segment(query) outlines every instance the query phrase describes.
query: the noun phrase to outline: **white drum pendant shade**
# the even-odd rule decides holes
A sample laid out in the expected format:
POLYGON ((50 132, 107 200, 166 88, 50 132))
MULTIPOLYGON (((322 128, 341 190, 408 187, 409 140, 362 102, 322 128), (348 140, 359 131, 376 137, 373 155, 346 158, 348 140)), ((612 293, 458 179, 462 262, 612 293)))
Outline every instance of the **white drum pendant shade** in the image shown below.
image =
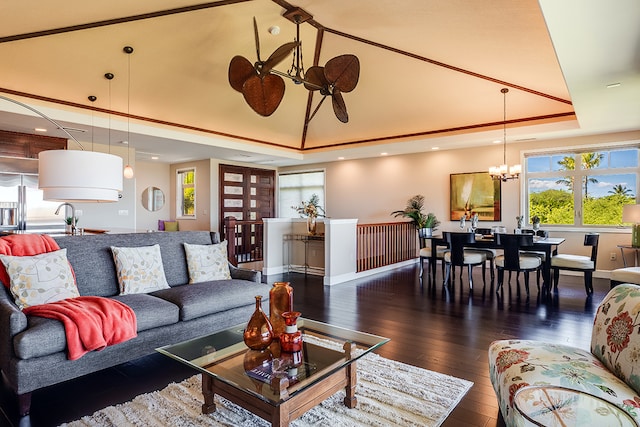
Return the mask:
POLYGON ((114 202, 118 200, 118 194, 123 190, 123 181, 122 174, 123 162, 121 157, 109 154, 97 152, 76 150, 47 150, 39 153, 39 187, 43 192, 43 200, 56 201, 81 202, 114 202))

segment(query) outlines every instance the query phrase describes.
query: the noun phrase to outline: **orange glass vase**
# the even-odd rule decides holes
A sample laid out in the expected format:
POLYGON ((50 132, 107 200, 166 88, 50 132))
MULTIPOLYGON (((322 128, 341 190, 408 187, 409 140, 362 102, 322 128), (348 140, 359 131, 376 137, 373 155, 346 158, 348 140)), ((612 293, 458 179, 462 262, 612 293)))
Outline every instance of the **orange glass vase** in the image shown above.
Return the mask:
POLYGON ((273 330, 275 338, 279 337, 285 330, 285 321, 281 313, 290 312, 293 310, 293 288, 291 287, 289 282, 275 282, 270 291, 269 298, 270 310, 269 317, 273 330))
POLYGON ((265 313, 263 312, 261 304, 262 296, 259 295, 255 297, 256 301, 256 308, 245 329, 243 334, 243 338, 246 345, 253 350, 264 350, 270 345, 273 340, 274 336, 272 327, 265 313))

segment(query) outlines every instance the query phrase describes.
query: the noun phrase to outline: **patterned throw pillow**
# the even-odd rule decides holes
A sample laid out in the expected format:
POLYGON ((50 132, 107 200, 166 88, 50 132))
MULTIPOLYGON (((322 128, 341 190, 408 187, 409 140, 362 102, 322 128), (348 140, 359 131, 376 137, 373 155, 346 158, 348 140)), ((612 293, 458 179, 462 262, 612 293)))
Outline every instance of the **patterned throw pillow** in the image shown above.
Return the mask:
POLYGON ((16 304, 21 309, 37 305, 59 301, 64 299, 78 297, 79 293, 66 254, 66 248, 56 251, 30 256, 16 256, 0 255, 0 260, 5 267, 10 278, 10 290, 14 297, 16 304))
POLYGON ((146 293, 169 288, 165 275, 163 265, 160 249, 160 246, 157 244, 152 246, 136 247, 111 247, 116 269, 121 295, 132 294, 146 293))
POLYGON ((217 280, 231 279, 227 256, 227 240, 220 243, 208 245, 196 245, 185 243, 184 244, 190 278, 189 283, 196 283, 217 280))

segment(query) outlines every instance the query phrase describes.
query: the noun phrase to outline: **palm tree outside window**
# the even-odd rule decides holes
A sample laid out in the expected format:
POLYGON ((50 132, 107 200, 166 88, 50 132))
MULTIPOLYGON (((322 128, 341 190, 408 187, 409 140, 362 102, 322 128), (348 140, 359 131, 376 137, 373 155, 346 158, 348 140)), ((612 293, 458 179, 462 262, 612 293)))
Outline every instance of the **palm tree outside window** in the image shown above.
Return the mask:
POLYGON ((636 203, 638 180, 639 151, 637 146, 584 150, 577 152, 535 154, 525 155, 525 175, 528 218, 539 216, 543 225, 610 226, 621 225, 622 205, 636 203))

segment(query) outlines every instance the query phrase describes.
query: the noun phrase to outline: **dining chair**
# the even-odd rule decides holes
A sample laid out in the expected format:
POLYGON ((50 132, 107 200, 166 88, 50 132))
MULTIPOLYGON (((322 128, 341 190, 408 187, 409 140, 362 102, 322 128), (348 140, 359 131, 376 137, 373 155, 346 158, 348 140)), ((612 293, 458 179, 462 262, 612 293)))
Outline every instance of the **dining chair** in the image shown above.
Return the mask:
POLYGON ((420 277, 423 277, 424 267, 424 262, 427 261, 427 270, 429 275, 429 279, 431 279, 431 273, 433 270, 433 278, 435 282, 435 267, 431 265, 431 261, 437 262, 437 260, 441 260, 442 275, 444 278, 445 272, 444 253, 449 250, 447 246, 437 245, 435 261, 432 255, 432 243, 431 238, 419 237, 420 250, 419 254, 420 270, 420 277))
POLYGON ((465 249, 465 245, 475 243, 475 234, 467 232, 443 232, 444 239, 449 244, 449 250, 444 254, 445 272, 444 285, 454 282, 453 278, 455 275, 455 266, 461 267, 460 272, 460 280, 462 284, 463 267, 468 266, 469 289, 473 289, 472 269, 475 265, 483 265, 483 282, 486 286, 485 274, 486 270, 485 264, 487 256, 483 253, 470 251, 465 249), (453 274, 450 273, 453 266, 453 274))
MULTIPOLYGON (((544 251, 524 250, 519 253, 530 256, 531 255, 539 257, 543 264, 546 260, 546 254, 544 251)), ((523 229, 522 232, 524 234, 529 234, 533 236, 539 236, 539 234, 535 231, 531 229, 523 229)))
MULTIPOLYGON (((495 272, 494 274, 495 266, 495 258, 497 255, 497 250, 490 248, 476 248, 466 248, 464 249, 470 252, 475 252, 484 254, 486 257, 486 261, 488 261, 490 265, 490 276, 491 284, 493 284, 495 279, 495 272)), ((478 234, 485 236, 491 234, 491 228, 478 228, 474 231, 478 234)))
POLYGON ((598 244, 599 242, 599 234, 595 233, 590 233, 585 235, 584 240, 584 246, 591 247, 591 252, 590 256, 570 254, 558 254, 551 257, 551 268, 553 272, 554 291, 558 292, 559 270, 565 270, 583 272, 585 288, 587 295, 591 295, 593 291, 592 275, 596 268, 598 244))
POLYGON ((502 246, 504 251, 502 255, 497 256, 495 262, 498 273, 498 283, 496 291, 498 293, 502 288, 504 281, 504 274, 505 270, 509 271, 508 283, 510 284, 511 276, 511 272, 516 272, 517 293, 520 294, 519 274, 524 272, 525 290, 528 297, 529 293, 529 273, 533 271, 537 272, 537 283, 538 293, 540 293, 540 277, 542 262, 539 256, 532 254, 526 254, 519 248, 533 245, 533 234, 524 233, 526 234, 496 234, 495 237, 498 245, 502 246))

